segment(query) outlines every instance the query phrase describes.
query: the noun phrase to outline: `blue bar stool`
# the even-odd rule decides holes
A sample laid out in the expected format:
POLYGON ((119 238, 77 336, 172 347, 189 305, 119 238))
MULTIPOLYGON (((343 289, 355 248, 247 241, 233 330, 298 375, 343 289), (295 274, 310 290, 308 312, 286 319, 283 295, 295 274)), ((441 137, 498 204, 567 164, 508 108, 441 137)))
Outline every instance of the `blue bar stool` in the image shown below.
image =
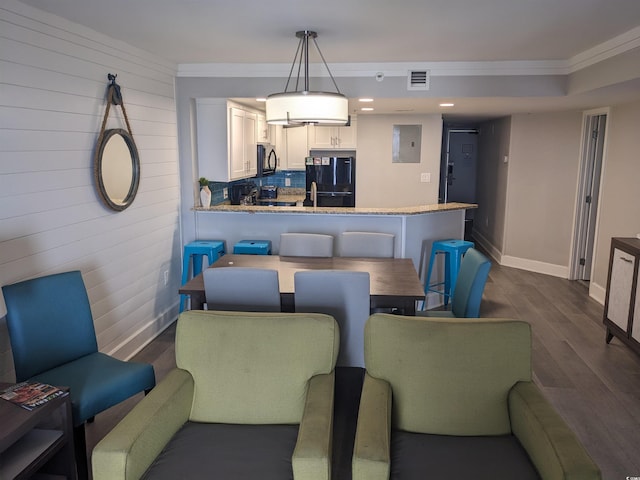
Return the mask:
MULTIPOLYGON (((225 245, 224 241, 216 240, 198 240, 189 243, 184 246, 182 278, 182 286, 189 280, 190 263, 192 263, 192 277, 199 275, 202 271, 203 262, 206 255, 209 265, 213 264, 220 257, 225 254, 225 245)), ((180 295, 180 313, 184 310, 186 295, 180 295)))
POLYGON ((444 305, 446 306, 453 295, 453 289, 456 283, 461 259, 468 249, 474 247, 474 243, 469 241, 453 239, 434 241, 432 245, 431 254, 426 278, 425 279, 425 298, 422 309, 424 310, 426 303, 426 296, 429 291, 435 292, 444 296, 444 305), (431 275, 436 256, 441 253, 445 255, 444 274, 444 282, 430 283, 431 275), (443 290, 434 287, 439 287, 445 285, 443 290))
POLYGON ((271 255, 272 250, 272 242, 269 240, 242 240, 234 245, 233 254, 271 255))

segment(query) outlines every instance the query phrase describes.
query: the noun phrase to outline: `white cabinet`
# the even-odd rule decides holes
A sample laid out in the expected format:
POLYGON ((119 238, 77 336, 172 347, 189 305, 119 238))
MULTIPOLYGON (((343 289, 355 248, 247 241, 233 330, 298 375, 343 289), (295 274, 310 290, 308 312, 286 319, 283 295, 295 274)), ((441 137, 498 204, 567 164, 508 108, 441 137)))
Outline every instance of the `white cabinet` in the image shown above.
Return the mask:
POLYGON ((198 98, 196 102, 196 134, 198 173, 198 177, 205 177, 211 181, 228 182, 233 180, 255 176, 257 172, 256 150, 257 114, 220 98, 198 98))
POLYGON ((356 118, 351 116, 351 122, 350 126, 339 127, 317 126, 308 126, 309 146, 310 149, 355 149, 357 141, 357 131, 356 118))
POLYGON ((611 276, 609 288, 609 302, 607 310, 607 318, 618 326, 622 330, 627 331, 628 326, 635 261, 634 256, 615 247, 612 256, 612 263, 611 276))
POLYGON ((612 238, 609 267, 603 322, 606 327, 606 340, 608 344, 615 336, 640 354, 640 286, 638 276, 640 257, 640 240, 633 238, 612 238))
POLYGON ((229 151, 230 175, 231 180, 257 175, 257 159, 256 140, 257 118, 257 114, 235 107, 229 107, 229 143, 230 147, 229 151))
POLYGON ((632 339, 640 344, 640 283, 639 279, 636 279, 636 286, 635 290, 636 294, 635 297, 635 301, 634 314, 632 324, 631 335, 632 339))
POLYGON ((275 143, 275 125, 269 125, 266 120, 266 115, 263 113, 257 113, 257 119, 256 138, 258 143, 275 143))
MULTIPOLYGON (((309 154, 307 131, 307 127, 303 126, 284 129, 284 134, 286 142, 286 152, 285 156, 286 164, 286 169, 291 170, 305 170, 305 159, 309 154)), ((282 168, 285 169, 284 162, 282 168)))

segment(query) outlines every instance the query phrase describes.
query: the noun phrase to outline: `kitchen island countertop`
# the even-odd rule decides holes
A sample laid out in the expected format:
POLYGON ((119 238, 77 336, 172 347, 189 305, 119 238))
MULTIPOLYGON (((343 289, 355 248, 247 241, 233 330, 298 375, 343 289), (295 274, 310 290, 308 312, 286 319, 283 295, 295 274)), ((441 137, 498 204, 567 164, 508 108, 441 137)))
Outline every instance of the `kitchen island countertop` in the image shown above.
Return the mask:
MULTIPOLYGON (((347 215, 351 214, 360 215, 415 215, 447 211, 471 209, 477 208, 477 204, 458 203, 454 203, 435 204, 431 204, 401 207, 317 207, 291 206, 272 206, 250 205, 219 205, 208 207, 195 207, 194 210, 204 213, 206 212, 263 213, 285 213, 289 214, 293 213, 310 214, 330 214, 347 215)), ((285 196, 278 195, 279 201, 285 196)))

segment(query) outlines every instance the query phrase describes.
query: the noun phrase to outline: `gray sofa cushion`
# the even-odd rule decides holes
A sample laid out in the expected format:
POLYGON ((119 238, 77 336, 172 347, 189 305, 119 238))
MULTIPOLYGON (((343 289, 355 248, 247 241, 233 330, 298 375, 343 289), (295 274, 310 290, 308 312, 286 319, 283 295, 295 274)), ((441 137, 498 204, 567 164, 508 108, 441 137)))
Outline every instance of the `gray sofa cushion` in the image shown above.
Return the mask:
POLYGON ((298 425, 244 425, 212 424, 188 422, 176 433, 161 453, 143 476, 144 480, 209 479, 284 480, 293 479, 291 460, 298 433, 298 425))
POLYGON ((419 434, 394 430, 391 439, 391 480, 457 479, 466 478, 477 480, 507 480, 516 479, 520 480, 539 479, 539 475, 529 459, 527 454, 513 435, 472 437, 419 434))

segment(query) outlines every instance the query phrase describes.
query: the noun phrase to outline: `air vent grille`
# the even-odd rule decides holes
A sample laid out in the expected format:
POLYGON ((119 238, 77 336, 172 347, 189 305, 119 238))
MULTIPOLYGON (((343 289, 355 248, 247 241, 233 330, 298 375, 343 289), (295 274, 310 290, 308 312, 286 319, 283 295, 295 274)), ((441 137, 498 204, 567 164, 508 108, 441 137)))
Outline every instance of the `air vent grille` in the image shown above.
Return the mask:
POLYGON ((430 86, 430 70, 416 70, 414 71, 409 71, 408 80, 408 90, 429 90, 430 86))

